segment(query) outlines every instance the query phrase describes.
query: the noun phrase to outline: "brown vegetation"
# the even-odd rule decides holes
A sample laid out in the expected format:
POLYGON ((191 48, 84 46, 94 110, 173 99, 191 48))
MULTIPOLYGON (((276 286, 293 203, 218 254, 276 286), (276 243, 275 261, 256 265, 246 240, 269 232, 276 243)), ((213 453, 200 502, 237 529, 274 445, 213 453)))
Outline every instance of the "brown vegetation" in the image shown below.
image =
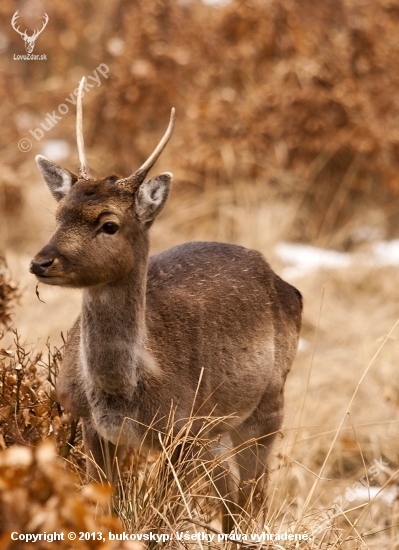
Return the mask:
POLYGON ((0 329, 9 326, 11 319, 11 310, 13 303, 18 297, 18 293, 17 284, 12 279, 9 273, 5 259, 1 254, 0 257, 0 329))
POLYGON ((64 464, 55 456, 53 444, 45 442, 35 448, 15 446, 0 454, 0 548, 6 550, 20 550, 24 548, 32 548, 49 549, 54 547, 66 550, 72 548, 90 550, 101 548, 105 550, 142 550, 142 545, 133 542, 122 544, 108 540, 108 532, 118 533, 122 531, 122 524, 108 512, 101 512, 101 506, 105 509, 109 508, 112 488, 95 484, 87 485, 81 490, 76 476, 66 469, 64 464), (37 535, 46 533, 50 535, 55 533, 63 538, 55 540, 46 539, 28 543, 23 540, 9 541, 12 533, 37 535), (95 533, 95 536, 87 540, 79 533, 95 533), (76 532, 76 538, 72 544, 67 535, 76 532))
MULTIPOLYGON (((114 169, 125 175, 141 164, 164 127, 172 104, 177 108, 176 133, 162 161, 171 164, 181 186, 202 192, 217 185, 260 182, 265 186, 278 188, 282 194, 298 192, 305 198, 289 233, 299 239, 329 238, 331 232, 350 220, 359 205, 380 204, 389 220, 389 231, 398 234, 398 217, 390 202, 398 199, 399 136, 397 128, 399 108, 395 99, 399 82, 397 72, 399 12, 395 3, 389 0, 361 3, 354 0, 337 0, 325 2, 284 0, 232 2, 218 8, 204 5, 200 1, 148 0, 142 2, 75 0, 65 6, 56 2, 47 7, 51 21, 38 39, 35 54, 46 53, 48 62, 23 63, 15 61, 12 55, 25 53, 22 38, 9 26, 5 28, 3 59, 1 70, 1 116, 4 122, 0 144, 7 149, 6 167, 15 168, 41 149, 30 133, 73 92, 81 75, 91 75, 101 62, 109 66, 108 79, 92 89, 85 99, 85 132, 91 165, 101 174, 114 169), (18 140, 27 137, 32 139, 34 148, 28 155, 18 152, 18 140)), ((73 107, 42 139, 66 138, 74 150, 73 107)), ((13 5, 2 3, 0 13, 4 21, 11 20, 13 5)), ((24 16, 37 23, 44 14, 33 6, 24 16)))

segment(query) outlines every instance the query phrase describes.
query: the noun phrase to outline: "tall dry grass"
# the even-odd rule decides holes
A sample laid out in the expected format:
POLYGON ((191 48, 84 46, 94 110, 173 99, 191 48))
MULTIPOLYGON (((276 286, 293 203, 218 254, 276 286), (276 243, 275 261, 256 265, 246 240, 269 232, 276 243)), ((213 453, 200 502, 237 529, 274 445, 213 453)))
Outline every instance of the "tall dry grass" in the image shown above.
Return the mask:
MULTIPOLYGON (((286 387, 286 417, 280 440, 274 449, 269 473, 270 477, 266 528, 271 532, 302 532, 321 529, 312 543, 301 543, 301 548, 394 548, 397 540, 397 463, 398 444, 397 412, 399 401, 399 386, 395 379, 397 330, 389 334, 396 323, 398 294, 393 268, 361 269, 355 273, 350 269, 312 274, 295 282, 304 294, 306 307, 302 336, 303 342, 286 387), (359 480, 374 477, 367 471, 381 456, 383 465, 373 480, 367 479, 371 496, 348 501, 348 492, 359 480), (387 503, 379 497, 392 494, 392 503, 387 503), (334 504, 343 506, 342 513, 338 514, 334 504), (373 488, 384 488, 377 497, 373 488)), ((205 436, 186 443, 194 445, 192 453, 172 469, 169 460, 183 437, 174 438, 167 433, 161 435, 164 446, 161 452, 148 454, 142 451, 128 456, 120 467, 122 483, 114 501, 114 509, 126 531, 146 533, 205 532, 217 534, 220 530, 220 499, 214 489, 213 473, 218 460, 200 458, 200 451, 209 444, 205 436)), ((12 446, 15 442, 35 443, 42 437, 58 440, 58 454, 65 455, 65 445, 69 446, 68 458, 70 466, 86 484, 78 428, 72 440, 70 419, 59 407, 49 391, 46 369, 32 392, 25 389, 18 414, 15 388, 19 373, 23 373, 25 385, 29 386, 30 365, 17 361, 18 351, 14 342, 0 361, 3 371, 12 377, 13 401, 7 417, 2 419, 2 430, 12 423, 19 438, 7 437, 5 443, 12 446), (38 419, 43 425, 37 439, 19 437, 30 430, 38 419), (47 401, 31 403, 33 392, 46 396, 47 401)), ((256 519, 244 511, 237 523, 237 534, 259 532, 256 519)), ((36 308, 44 312, 55 306, 37 302, 36 308)), ((67 292, 56 296, 60 308, 67 297, 67 292)), ((224 541, 218 547, 232 548, 235 542, 224 541)), ((165 543, 168 548, 183 547, 175 541, 165 543)), ((46 364, 55 369, 54 359, 44 359, 46 364)), ((284 543, 283 548, 296 548, 294 544, 284 543)), ((34 364, 37 356, 29 355, 34 364)))

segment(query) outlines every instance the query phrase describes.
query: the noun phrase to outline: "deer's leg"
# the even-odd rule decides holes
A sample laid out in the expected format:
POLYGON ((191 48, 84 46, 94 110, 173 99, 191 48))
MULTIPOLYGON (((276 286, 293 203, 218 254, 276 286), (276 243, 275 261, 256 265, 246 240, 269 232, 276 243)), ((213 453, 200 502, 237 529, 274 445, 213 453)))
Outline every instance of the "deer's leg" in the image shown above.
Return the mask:
POLYGON ((234 445, 237 450, 236 459, 240 472, 239 506, 249 511, 252 517, 258 517, 262 520, 261 516, 265 510, 268 479, 267 470, 267 462, 272 446, 277 434, 281 427, 283 418, 283 397, 281 393, 278 400, 271 402, 270 394, 263 397, 258 407, 248 419, 235 431, 231 433, 234 445), (247 443, 252 440, 252 443, 247 443))
POLYGON ((223 533, 229 534, 235 527, 241 509, 239 505, 239 478, 240 474, 235 462, 235 457, 231 451, 233 444, 229 434, 224 434, 218 444, 214 443, 211 445, 212 458, 217 459, 219 463, 213 470, 213 478, 212 480, 216 490, 217 496, 221 498, 222 510, 222 527, 223 533))
POLYGON ((82 419, 82 427, 84 447, 86 456, 86 462, 87 472, 90 480, 102 481, 108 481, 113 484, 116 484, 118 477, 118 459, 120 459, 123 449, 121 446, 116 447, 115 445, 99 436, 90 419, 82 419))

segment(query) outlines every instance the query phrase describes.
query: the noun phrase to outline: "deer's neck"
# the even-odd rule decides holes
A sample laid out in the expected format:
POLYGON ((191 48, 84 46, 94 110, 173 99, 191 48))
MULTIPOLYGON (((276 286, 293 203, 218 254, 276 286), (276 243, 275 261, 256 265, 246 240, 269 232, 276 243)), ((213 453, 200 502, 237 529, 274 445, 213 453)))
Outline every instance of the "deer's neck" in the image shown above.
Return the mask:
POLYGON ((107 393, 131 398, 135 390, 146 353, 145 348, 146 331, 145 320, 145 297, 148 257, 145 261, 139 262, 128 276, 118 282, 94 288, 84 289, 83 296, 81 323, 81 347, 80 351, 87 387, 91 394, 107 393))

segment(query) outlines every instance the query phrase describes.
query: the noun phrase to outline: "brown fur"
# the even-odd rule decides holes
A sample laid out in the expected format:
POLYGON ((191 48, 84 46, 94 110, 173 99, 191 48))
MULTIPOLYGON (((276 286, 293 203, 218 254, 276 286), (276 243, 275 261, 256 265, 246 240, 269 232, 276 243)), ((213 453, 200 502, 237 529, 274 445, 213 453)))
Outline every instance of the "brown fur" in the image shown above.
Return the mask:
MULTIPOLYGON (((63 404, 83 420, 85 449, 104 468, 101 440, 137 445, 149 425, 164 429, 172 405, 176 408, 177 429, 190 415, 197 390, 194 412, 200 415, 231 416, 230 421, 218 425, 211 437, 223 431, 235 447, 252 438, 257 439, 256 450, 246 448, 236 457, 242 486, 252 478, 259 479, 259 491, 263 491, 266 462, 274 438, 282 424, 284 383, 295 356, 301 320, 302 303, 300 293, 274 273, 260 253, 230 244, 198 242, 181 245, 149 258, 148 229, 166 201, 171 175, 165 174, 144 183, 135 192, 119 187, 114 178, 97 181, 76 181, 67 171, 40 157, 39 166, 54 196, 58 198, 63 193, 57 213, 57 228, 49 243, 34 259, 31 269, 43 283, 83 288, 82 311, 69 336, 58 384, 58 394, 63 404), (118 223, 120 229, 113 235, 105 234, 102 229, 108 220, 118 223)), ((224 476, 217 485, 224 496, 241 505, 245 505, 245 490, 240 491, 232 476, 224 476)), ((227 513, 224 518, 224 530, 229 531, 233 526, 232 518, 227 513)), ((229 511, 234 515, 239 510, 233 502, 229 511)))

